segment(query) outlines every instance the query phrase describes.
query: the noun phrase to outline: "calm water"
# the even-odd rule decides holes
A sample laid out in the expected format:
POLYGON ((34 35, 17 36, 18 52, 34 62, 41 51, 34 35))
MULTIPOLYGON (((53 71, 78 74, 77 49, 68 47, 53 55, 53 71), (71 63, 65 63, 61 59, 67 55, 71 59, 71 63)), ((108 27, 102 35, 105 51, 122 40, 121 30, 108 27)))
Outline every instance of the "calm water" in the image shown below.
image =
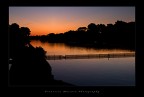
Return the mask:
MULTIPOLYGON (((128 57, 124 58, 108 58, 110 59, 106 58, 82 59, 70 59, 64 60, 66 59, 60 60, 47 60, 50 64, 52 68, 52 72, 54 76, 54 78, 58 80, 62 80, 69 83, 80 86, 135 86, 135 57, 128 57)), ((100 53, 98 54, 105 53, 116 53, 133 52, 129 50, 113 49, 100 49, 102 50, 94 49, 89 49, 77 47, 69 47, 62 43, 43 43, 39 41, 31 41, 31 43, 34 47, 39 46, 43 47, 47 52, 47 55, 55 55, 76 54, 95 54, 100 53)))
POLYGON ((116 53, 121 53, 134 52, 130 50, 118 49, 96 49, 90 48, 76 47, 68 46, 63 43, 54 43, 42 42, 37 40, 33 40, 32 42, 31 40, 31 44, 35 47, 39 47, 39 46, 43 47, 46 52, 47 50, 47 55, 71 55, 86 54, 101 54, 116 53))

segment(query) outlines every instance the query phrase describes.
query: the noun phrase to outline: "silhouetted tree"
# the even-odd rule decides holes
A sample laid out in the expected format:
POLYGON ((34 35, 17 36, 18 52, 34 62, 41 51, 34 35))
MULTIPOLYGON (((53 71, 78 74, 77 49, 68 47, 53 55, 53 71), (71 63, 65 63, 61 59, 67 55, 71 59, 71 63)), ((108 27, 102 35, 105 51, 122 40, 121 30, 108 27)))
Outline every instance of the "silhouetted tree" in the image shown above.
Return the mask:
POLYGON ((113 43, 114 39, 115 38, 116 38, 114 34, 115 34, 115 29, 113 24, 107 24, 106 31, 104 34, 104 37, 102 37, 106 39, 104 40, 108 43, 106 44, 111 44, 112 41, 113 43))
POLYGON ((21 27, 20 30, 22 38, 21 36, 21 38, 23 41, 24 45, 25 45, 29 44, 30 40, 29 39, 30 32, 31 32, 29 28, 27 27, 21 27))
POLYGON ((31 31, 30 30, 28 27, 21 27, 20 29, 23 34, 23 36, 27 36, 28 37, 29 36, 31 31))
POLYGON ((89 32, 96 33, 98 32, 98 29, 96 25, 97 24, 91 23, 88 25, 88 28, 89 32))
POLYGON ((91 23, 86 27, 80 27, 75 31, 71 30, 60 34, 57 34, 51 33, 46 36, 42 37, 41 35, 39 39, 46 39, 43 37, 47 37, 46 41, 47 39, 50 42, 62 42, 72 44, 83 45, 87 46, 88 45, 94 47, 113 47, 120 47, 135 48, 135 22, 131 22, 127 23, 119 20, 114 23, 116 24, 107 24, 107 26, 106 26, 103 24, 99 24, 91 23))
POLYGON ((87 28, 85 27, 79 27, 77 30, 77 31, 81 31, 86 32, 87 30, 87 28))
POLYGON ((98 34, 99 31, 97 26, 95 25, 97 24, 91 23, 88 25, 88 31, 87 29, 88 35, 88 40, 90 40, 90 42, 97 43, 98 43, 99 33, 98 34))
POLYGON ((50 84, 48 83, 52 81, 50 80, 54 80, 51 72, 51 68, 50 66, 45 59, 45 54, 46 52, 40 47, 35 48, 29 43, 29 39, 28 36, 30 35, 30 31, 29 28, 25 27, 23 27, 19 28, 19 25, 15 23, 9 26, 10 41, 9 39, 10 45, 10 54, 9 58, 13 59, 11 60, 13 61, 9 64, 12 64, 10 71, 10 84, 15 85, 31 85, 36 84, 34 85, 45 84, 50 84))
POLYGON ((39 58, 46 58, 46 51, 43 51, 45 50, 41 47, 36 47, 36 51, 39 58))
MULTIPOLYGON (((9 38, 10 46, 10 50, 9 59, 11 59, 10 63, 8 64, 12 64, 12 65, 9 72, 10 76, 10 84, 13 85, 71 85, 71 84, 63 82, 64 81, 55 80, 52 74, 52 69, 48 62, 46 60, 46 51, 41 47, 37 47, 35 48, 31 45, 29 40, 30 30, 28 27, 23 27, 19 28, 19 25, 15 23, 9 25, 9 30, 10 40, 9 38)), ((37 37, 39 37, 38 35, 37 37)), ((45 37, 44 35, 43 37, 45 37)))

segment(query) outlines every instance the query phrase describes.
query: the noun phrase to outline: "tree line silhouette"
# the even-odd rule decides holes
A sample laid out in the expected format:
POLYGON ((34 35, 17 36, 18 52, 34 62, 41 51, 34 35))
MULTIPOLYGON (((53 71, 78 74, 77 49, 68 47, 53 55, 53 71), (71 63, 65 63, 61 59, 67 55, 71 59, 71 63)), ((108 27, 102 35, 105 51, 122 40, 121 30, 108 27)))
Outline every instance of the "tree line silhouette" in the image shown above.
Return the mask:
POLYGON ((68 45, 78 46, 91 47, 107 47, 105 48, 113 47, 126 48, 131 49, 135 49, 135 22, 129 22, 119 21, 119 20, 114 23, 116 24, 107 24, 107 26, 103 24, 99 24, 91 23, 86 27, 79 27, 76 31, 72 30, 62 33, 57 34, 53 33, 47 34, 48 35, 34 36, 30 36, 30 39, 37 39, 42 41, 45 42, 45 41, 57 43, 58 42, 66 43, 68 45))
POLYGON ((19 27, 19 25, 15 23, 9 25, 9 32, 8 30, 9 38, 9 57, 8 55, 9 61, 9 66, 11 63, 11 67, 9 71, 9 84, 12 85, 71 85, 71 84, 64 82, 60 80, 56 80, 55 81, 54 76, 52 73, 52 69, 50 65, 46 60, 46 51, 44 51, 42 47, 33 47, 30 43, 30 39, 29 37, 30 33, 30 29, 27 27, 19 27))

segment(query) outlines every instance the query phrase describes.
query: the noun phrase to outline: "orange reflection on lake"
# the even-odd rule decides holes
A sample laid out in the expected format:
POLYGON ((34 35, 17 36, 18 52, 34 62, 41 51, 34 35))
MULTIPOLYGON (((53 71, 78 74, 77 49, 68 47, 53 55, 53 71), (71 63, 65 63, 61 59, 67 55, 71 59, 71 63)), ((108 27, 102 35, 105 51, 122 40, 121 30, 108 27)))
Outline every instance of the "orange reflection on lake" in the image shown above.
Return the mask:
MULTIPOLYGON (((75 59, 69 60, 71 59, 57 60, 47 60, 51 66, 52 68, 52 73, 54 74, 54 78, 58 80, 62 80, 69 83, 79 86, 135 86, 135 57, 122 57, 120 58, 97 58, 79 59, 75 59)), ((77 47, 69 46, 63 43, 50 43, 33 40, 32 39, 31 44, 35 47, 41 46, 46 52, 47 50, 47 55, 70 55, 89 54, 101 54, 120 53, 130 53, 130 52, 134 53, 134 51, 121 49, 98 49, 81 47, 77 47)))
POLYGON ((38 40, 32 40, 31 43, 34 47, 38 47, 41 46, 46 52, 47 50, 47 55, 71 55, 86 54, 103 54, 118 53, 127 53, 131 52, 133 53, 134 51, 122 49, 97 49, 91 48, 77 47, 69 46, 63 43, 56 43, 42 42, 38 40))

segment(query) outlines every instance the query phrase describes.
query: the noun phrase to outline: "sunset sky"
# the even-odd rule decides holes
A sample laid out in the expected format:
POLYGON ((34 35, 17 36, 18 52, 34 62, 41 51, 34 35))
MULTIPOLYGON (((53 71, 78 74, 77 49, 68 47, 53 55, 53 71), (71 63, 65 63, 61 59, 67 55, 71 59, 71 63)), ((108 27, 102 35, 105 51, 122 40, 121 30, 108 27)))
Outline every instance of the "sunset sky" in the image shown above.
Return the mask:
POLYGON ((15 23, 19 24, 20 27, 26 27, 30 28, 31 32, 31 35, 46 35, 49 33, 63 33, 70 30, 77 30, 78 27, 87 27, 89 23, 101 24, 105 24, 105 25, 110 23, 114 24, 117 20, 121 20, 127 22, 135 21, 135 7, 9 7, 9 24, 15 23))

